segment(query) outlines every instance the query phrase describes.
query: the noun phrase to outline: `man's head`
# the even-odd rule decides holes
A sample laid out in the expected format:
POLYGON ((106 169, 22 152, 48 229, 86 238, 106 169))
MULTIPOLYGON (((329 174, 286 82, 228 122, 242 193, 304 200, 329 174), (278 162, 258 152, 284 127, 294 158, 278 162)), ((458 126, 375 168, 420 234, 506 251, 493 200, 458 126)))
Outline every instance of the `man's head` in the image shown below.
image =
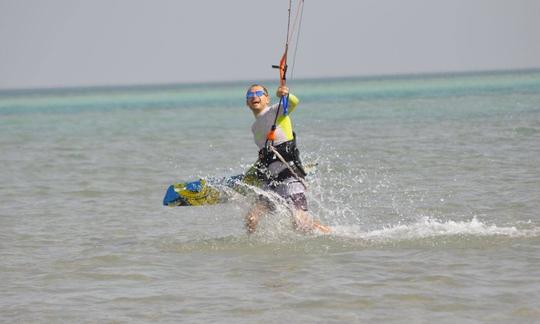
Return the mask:
POLYGON ((258 84, 252 84, 248 89, 246 95, 246 104, 252 111, 256 116, 269 105, 270 99, 268 94, 268 90, 263 86, 258 84))

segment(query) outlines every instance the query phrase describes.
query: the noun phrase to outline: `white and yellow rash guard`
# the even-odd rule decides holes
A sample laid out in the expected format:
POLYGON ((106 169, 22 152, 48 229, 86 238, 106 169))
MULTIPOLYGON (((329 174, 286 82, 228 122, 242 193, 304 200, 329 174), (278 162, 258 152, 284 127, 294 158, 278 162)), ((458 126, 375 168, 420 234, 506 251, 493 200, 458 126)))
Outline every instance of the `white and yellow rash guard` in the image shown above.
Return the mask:
MULTIPOLYGON (((261 149, 265 146, 267 134, 270 131, 275 119, 276 113, 279 106, 279 102, 265 108, 257 117, 251 128, 254 136, 254 140, 257 146, 261 149)), ((290 117, 283 115, 283 107, 281 107, 279 113, 276 125, 277 126, 275 134, 276 136, 274 143, 275 146, 287 141, 293 140, 293 132, 292 123, 290 117)), ((289 114, 294 111, 299 102, 298 98, 292 94, 289 94, 289 99, 288 110, 289 114)))
MULTIPOLYGON (((264 148, 268 132, 270 131, 274 122, 276 116, 276 112, 279 106, 279 102, 267 107, 257 116, 255 121, 252 126, 252 132, 254 136, 254 140, 259 149, 264 148)), ((276 146, 284 142, 292 140, 294 139, 292 124, 290 117, 283 115, 283 107, 280 107, 280 109, 276 125, 275 138, 273 145, 276 146)), ((276 161, 268 166, 268 171, 277 176, 287 166, 280 161, 276 161)), ((292 94, 289 94, 288 110, 289 114, 294 111, 299 102, 298 98, 292 94)))

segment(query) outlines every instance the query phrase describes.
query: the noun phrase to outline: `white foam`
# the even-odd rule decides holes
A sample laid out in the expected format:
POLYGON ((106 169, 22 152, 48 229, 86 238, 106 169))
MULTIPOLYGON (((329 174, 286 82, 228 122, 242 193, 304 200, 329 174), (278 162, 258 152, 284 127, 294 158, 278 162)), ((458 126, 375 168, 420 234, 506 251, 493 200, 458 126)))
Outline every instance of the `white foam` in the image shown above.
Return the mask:
POLYGON ((457 236, 461 235, 484 236, 531 237, 540 235, 540 228, 519 229, 514 226, 500 227, 494 224, 490 225, 484 223, 474 217, 469 221, 441 221, 426 217, 416 223, 406 224, 400 224, 393 226, 388 226, 381 229, 366 231, 357 225, 347 226, 334 226, 335 235, 340 236, 366 239, 369 240, 410 240, 442 236, 457 236))

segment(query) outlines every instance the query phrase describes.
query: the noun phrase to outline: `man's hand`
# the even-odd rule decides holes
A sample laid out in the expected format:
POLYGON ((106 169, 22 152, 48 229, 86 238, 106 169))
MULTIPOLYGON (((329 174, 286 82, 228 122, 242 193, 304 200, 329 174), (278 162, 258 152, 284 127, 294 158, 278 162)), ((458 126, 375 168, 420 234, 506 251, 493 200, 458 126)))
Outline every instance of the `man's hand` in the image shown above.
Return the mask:
POLYGON ((289 93, 289 88, 285 86, 280 86, 277 90, 276 95, 279 97, 287 96, 289 93))

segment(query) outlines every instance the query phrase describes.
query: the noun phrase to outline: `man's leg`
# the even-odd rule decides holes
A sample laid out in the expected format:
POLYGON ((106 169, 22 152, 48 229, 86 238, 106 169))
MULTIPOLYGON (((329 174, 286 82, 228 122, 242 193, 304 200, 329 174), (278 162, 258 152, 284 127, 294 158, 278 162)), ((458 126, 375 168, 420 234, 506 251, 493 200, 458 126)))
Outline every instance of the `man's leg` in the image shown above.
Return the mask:
POLYGON ((331 232, 331 228, 327 226, 323 225, 318 221, 313 219, 308 213, 307 202, 305 194, 301 193, 291 195, 290 199, 292 203, 293 212, 294 216, 294 226, 296 230, 307 232, 315 231, 315 230, 323 233, 327 233, 331 232))
POLYGON ((254 233, 261 217, 265 214, 269 212, 269 209, 266 203, 260 200, 258 200, 252 207, 248 213, 245 218, 245 224, 248 234, 250 234, 254 233))
POLYGON ((315 220, 310 216, 308 212, 301 209, 294 209, 294 223, 295 229, 300 231, 307 232, 318 231, 322 233, 330 233, 332 229, 328 226, 322 225, 319 221, 315 220))

